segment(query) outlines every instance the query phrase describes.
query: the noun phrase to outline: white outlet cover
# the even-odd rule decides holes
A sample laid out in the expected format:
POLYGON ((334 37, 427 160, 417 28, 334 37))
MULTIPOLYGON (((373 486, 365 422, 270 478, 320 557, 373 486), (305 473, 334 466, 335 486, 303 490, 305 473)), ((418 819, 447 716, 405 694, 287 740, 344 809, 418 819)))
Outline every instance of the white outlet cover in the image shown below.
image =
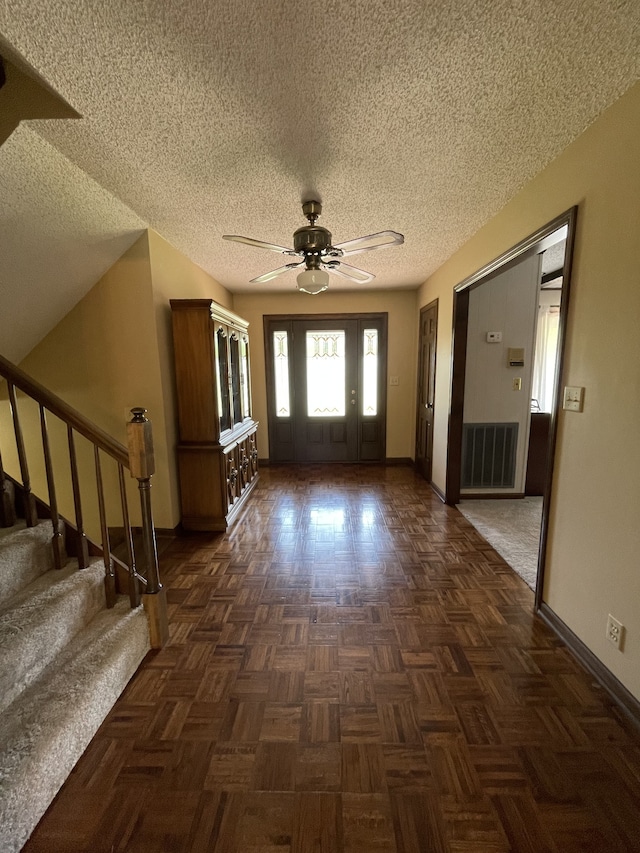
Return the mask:
POLYGON ((563 394, 563 410, 581 412, 583 411, 584 387, 572 386, 565 386, 563 394))
POLYGON ((610 614, 608 616, 606 634, 608 640, 617 647, 619 651, 623 651, 625 635, 625 626, 610 614))

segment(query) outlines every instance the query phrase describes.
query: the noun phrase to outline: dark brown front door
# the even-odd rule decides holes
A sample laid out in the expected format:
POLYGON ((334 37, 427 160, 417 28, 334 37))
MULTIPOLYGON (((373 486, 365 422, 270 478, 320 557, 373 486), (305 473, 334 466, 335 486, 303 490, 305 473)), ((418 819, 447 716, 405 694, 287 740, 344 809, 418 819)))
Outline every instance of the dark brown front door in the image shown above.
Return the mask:
POLYGON ((417 426, 415 455, 416 467, 426 480, 431 481, 432 473, 433 429, 434 408, 438 305, 436 300, 421 310, 420 317, 419 357, 418 372, 417 407, 417 426))
POLYGON ((382 461, 385 457, 386 391, 386 315, 265 317, 265 323, 269 424, 269 457, 271 461, 328 462, 382 461))
POLYGON ((317 321, 294 321, 293 326, 293 377, 296 390, 294 404, 294 436, 296 461, 318 462, 352 461, 357 458, 357 357, 356 348, 357 322, 348 320, 330 323, 320 320, 317 321))

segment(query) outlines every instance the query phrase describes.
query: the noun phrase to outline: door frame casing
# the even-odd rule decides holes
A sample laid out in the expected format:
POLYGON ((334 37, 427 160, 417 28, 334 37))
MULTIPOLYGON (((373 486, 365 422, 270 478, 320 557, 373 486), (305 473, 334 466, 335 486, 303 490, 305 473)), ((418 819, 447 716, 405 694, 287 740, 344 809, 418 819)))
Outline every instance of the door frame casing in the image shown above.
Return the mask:
POLYGON ((563 270, 563 286, 560 313, 556 367, 554 409, 551 418, 547 470, 545 480, 540 541, 535 594, 535 609, 539 609, 542 602, 543 583, 558 422, 558 411, 561 404, 565 345, 567 329, 572 266, 577 220, 578 206, 573 206, 464 280, 454 287, 452 346, 452 368, 450 404, 448 421, 447 464, 445 502, 452 506, 460 502, 461 495, 462 435, 469 299, 470 292, 510 266, 517 265, 525 254, 544 244, 545 240, 562 227, 567 226, 566 244, 563 270))
MULTIPOLYGON (((378 400, 384 415, 380 420, 381 445, 383 450, 380 462, 384 462, 386 458, 387 402, 388 323, 388 312, 359 312, 355 313, 315 313, 293 314, 275 314, 263 315, 263 330, 265 354, 265 373, 267 397, 267 421, 270 448, 275 417, 272 411, 272 404, 275 397, 275 387, 272 363, 272 344, 270 336, 271 324, 292 324, 299 321, 337 323, 349 321, 356 321, 360 322, 375 321, 380 323, 379 351, 383 356, 383 362, 380 368, 378 378, 378 400)), ((362 380, 361 369, 362 341, 358 340, 357 358, 358 362, 358 384, 362 380)), ((359 455, 361 436, 362 415, 358 411, 357 430, 358 428, 357 442, 359 455)), ((290 386, 291 409, 295 412, 296 402, 295 397, 296 389, 290 386)), ((285 460, 292 463, 296 460, 285 460)), ((368 464, 379 464, 375 462, 368 464)))
MULTIPOLYGON (((419 346, 417 372, 416 399, 417 400, 416 413, 416 427, 414 451, 414 457, 417 464, 420 421, 420 414, 419 409, 421 398, 421 391, 422 373, 424 369, 422 348, 421 344, 422 340, 422 330, 423 316, 430 311, 435 310, 435 346, 434 369, 433 385, 434 399, 435 401, 435 391, 437 367, 437 349, 439 306, 439 299, 437 298, 426 305, 420 308, 419 317, 419 346)), ((435 406, 432 415, 431 446, 431 465, 430 476, 427 481, 432 485, 433 465, 433 422, 435 419, 435 406)))

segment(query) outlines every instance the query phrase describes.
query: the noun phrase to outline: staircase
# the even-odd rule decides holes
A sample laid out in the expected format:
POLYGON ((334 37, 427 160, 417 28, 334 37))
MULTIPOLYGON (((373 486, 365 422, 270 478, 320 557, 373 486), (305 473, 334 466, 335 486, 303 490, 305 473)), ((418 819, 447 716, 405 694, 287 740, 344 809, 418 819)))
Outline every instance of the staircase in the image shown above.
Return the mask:
POLYGON ((4 853, 18 853, 150 647, 147 619, 142 606, 132 610, 126 597, 107 610, 105 603, 103 561, 95 559, 79 572, 76 560, 69 560, 64 569, 54 570, 51 543, 51 521, 42 522, 28 529, 23 522, 0 532, 0 850, 4 853))
POLYGON ((132 410, 133 418, 127 425, 126 448, 0 355, 0 444, 14 447, 16 459, 10 472, 4 468, 0 446, 0 853, 18 853, 149 649, 162 647, 168 636, 165 592, 160 582, 150 499, 150 482, 154 469, 151 427, 141 408, 132 410), (139 546, 135 548, 126 490, 125 471, 138 481, 142 527, 139 546), (76 435, 92 444, 96 480, 81 482, 75 447, 76 435), (104 463, 116 466, 120 512, 113 528, 102 473, 104 463), (92 485, 99 513, 99 536, 92 539, 85 533, 83 494, 92 485), (45 464, 47 503, 32 492, 29 461, 39 455, 45 464), (60 445, 51 441, 47 417, 52 416, 66 426, 66 470, 60 461, 60 445), (56 484, 65 471, 71 478, 73 498, 63 517, 58 507, 56 484), (33 446, 33 431, 23 429, 22 408, 31 413, 36 402, 41 446, 33 446), (118 559, 110 541, 114 530, 119 530, 123 551, 118 559))

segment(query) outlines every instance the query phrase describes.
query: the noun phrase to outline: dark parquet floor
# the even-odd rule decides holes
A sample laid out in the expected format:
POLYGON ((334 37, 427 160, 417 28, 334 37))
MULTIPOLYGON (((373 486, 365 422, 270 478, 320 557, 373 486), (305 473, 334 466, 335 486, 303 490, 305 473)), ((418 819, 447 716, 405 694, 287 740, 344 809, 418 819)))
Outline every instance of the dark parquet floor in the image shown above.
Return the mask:
POLYGON ((456 510, 445 507, 410 469, 355 466, 280 467, 266 469, 243 516, 226 535, 190 535, 172 541, 160 559, 170 604, 171 642, 160 652, 150 654, 117 703, 25 848, 25 853, 325 853, 368 851, 391 853, 561 853, 640 850, 640 739, 562 644, 533 613, 532 592, 456 510))

